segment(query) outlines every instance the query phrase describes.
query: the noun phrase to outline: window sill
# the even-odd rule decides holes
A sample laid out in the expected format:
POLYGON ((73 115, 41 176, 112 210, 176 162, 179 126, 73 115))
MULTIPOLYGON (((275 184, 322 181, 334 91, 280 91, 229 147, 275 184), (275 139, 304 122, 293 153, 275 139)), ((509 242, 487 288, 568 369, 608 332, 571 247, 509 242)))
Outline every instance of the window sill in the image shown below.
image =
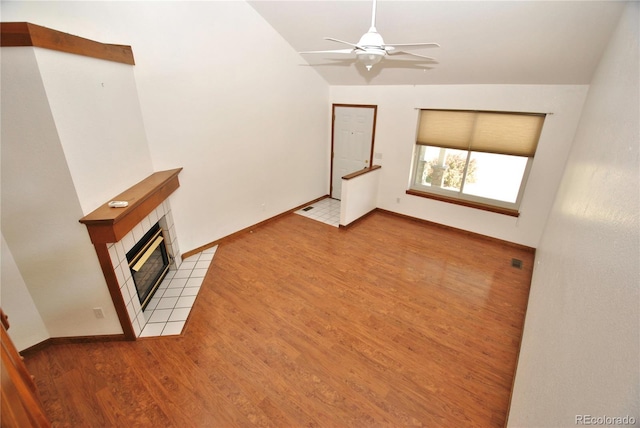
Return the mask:
POLYGON ((421 197, 432 199, 440 201, 483 210, 514 217, 519 217, 519 213, 517 210, 499 207, 481 203, 457 199, 425 192, 409 189, 405 194, 421 197))

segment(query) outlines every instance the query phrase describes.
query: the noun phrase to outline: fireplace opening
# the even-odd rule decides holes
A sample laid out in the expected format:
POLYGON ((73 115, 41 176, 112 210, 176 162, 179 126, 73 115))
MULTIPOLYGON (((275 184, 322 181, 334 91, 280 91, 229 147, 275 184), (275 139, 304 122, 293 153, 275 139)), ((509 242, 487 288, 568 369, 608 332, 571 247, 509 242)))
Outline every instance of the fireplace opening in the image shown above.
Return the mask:
POLYGON ((127 254, 127 258, 142 309, 144 310, 155 292, 166 275, 169 269, 170 264, 162 229, 157 222, 127 254))

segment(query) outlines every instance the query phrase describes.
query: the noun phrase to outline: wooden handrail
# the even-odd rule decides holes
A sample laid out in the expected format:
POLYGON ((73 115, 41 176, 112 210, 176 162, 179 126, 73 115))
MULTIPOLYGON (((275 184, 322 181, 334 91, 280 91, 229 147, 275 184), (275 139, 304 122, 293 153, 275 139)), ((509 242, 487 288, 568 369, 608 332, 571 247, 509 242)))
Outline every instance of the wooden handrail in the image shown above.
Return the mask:
POLYGON ((364 169, 348 174, 342 177, 343 180, 349 180, 354 178, 368 173, 381 168, 381 166, 379 165, 374 165, 370 167, 365 167, 364 169))
POLYGON ((111 44, 106 44, 26 22, 2 22, 0 26, 0 47, 7 47, 30 46, 49 49, 121 63, 135 65, 133 54, 131 46, 111 44))

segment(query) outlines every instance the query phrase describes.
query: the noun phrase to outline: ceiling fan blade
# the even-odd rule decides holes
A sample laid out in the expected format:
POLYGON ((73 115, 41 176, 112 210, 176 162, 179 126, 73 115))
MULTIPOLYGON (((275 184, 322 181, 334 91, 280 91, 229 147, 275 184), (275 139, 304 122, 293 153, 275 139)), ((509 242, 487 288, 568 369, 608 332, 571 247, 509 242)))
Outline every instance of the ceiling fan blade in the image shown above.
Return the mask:
POLYGON ((353 51, 353 49, 342 49, 338 50, 327 50, 313 51, 309 51, 297 52, 300 54, 313 54, 322 53, 326 54, 327 53, 332 54, 330 53, 341 54, 351 54, 353 51))
POLYGON ((315 62, 307 64, 300 64, 302 65, 312 67, 326 67, 324 66, 333 67, 350 67, 358 60, 355 58, 342 58, 338 59, 330 58, 324 58, 324 62, 315 62))
POLYGON ((332 41, 344 44, 355 47, 359 47, 356 44, 333 38, 329 37, 325 37, 324 40, 332 41))
MULTIPOLYGON (((401 60, 394 59, 390 59, 384 63, 383 69, 402 69, 427 70, 431 70, 432 68, 421 61, 401 60)), ((427 62, 426 64, 431 64, 427 62)))
POLYGON ((391 56, 402 55, 407 55, 425 59, 435 62, 436 60, 435 58, 429 57, 422 55, 404 51, 392 51, 386 53, 391 56))
POLYGON ((392 50, 397 47, 409 48, 410 47, 439 47, 441 46, 437 43, 408 43, 404 44, 387 44, 385 45, 385 49, 390 48, 392 50))

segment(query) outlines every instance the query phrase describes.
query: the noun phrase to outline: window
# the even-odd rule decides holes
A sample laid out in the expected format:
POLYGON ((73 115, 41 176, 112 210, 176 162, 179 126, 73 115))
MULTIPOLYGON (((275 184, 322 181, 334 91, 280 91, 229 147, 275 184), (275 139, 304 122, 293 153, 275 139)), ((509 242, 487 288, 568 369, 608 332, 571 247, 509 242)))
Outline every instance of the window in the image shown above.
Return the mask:
POLYGON ((513 215, 517 215, 527 176, 534 156, 545 114, 446 110, 421 110, 413 166, 410 194, 425 196, 513 215))

